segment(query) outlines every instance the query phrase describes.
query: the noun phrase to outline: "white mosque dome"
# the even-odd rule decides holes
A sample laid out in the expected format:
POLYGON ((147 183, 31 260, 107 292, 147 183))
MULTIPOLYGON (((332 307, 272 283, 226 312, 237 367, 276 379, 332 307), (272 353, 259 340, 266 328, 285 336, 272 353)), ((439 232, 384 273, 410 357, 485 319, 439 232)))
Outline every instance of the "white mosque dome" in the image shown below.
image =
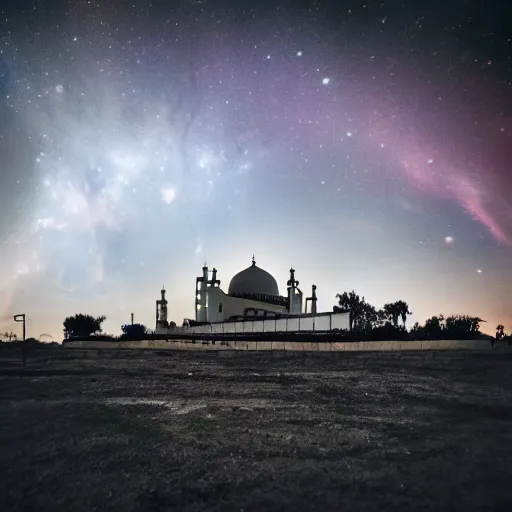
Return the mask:
POLYGON ((279 296, 279 292, 277 283, 275 279, 271 274, 256 266, 256 263, 253 257, 252 265, 234 276, 229 284, 228 293, 230 295, 256 295, 279 296))

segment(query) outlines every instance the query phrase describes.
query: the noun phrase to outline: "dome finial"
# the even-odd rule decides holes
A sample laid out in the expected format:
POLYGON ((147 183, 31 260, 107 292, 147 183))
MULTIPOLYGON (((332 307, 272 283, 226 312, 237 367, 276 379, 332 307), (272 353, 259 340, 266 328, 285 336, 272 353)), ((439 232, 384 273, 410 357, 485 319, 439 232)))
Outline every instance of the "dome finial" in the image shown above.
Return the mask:
POLYGON ((252 261, 252 266, 255 266, 256 265, 255 256, 253 252, 252 261))

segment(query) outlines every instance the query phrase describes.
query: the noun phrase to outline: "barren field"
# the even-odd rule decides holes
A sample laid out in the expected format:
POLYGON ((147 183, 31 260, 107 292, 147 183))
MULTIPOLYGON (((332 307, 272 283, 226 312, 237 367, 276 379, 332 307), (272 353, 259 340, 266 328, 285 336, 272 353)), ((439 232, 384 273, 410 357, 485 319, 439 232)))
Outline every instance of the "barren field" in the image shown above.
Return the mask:
POLYGON ((512 353, 505 351, 482 353, 315 353, 311 354, 227 353, 152 351, 103 351, 53 348, 30 354, 27 368, 22 370, 18 355, 5 350, 0 355, 0 511, 166 510, 213 511, 336 510, 512 510, 512 463, 512 353))

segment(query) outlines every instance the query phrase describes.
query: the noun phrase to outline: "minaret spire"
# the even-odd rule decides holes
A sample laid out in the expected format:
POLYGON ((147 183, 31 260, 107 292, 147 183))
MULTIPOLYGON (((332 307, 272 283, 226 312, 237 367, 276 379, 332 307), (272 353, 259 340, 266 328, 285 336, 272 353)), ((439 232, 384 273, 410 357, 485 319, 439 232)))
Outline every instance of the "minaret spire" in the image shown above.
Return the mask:
POLYGON ((288 286, 294 288, 298 287, 299 283, 295 278, 295 268, 294 270, 292 266, 290 269, 290 278, 287 283, 288 286))

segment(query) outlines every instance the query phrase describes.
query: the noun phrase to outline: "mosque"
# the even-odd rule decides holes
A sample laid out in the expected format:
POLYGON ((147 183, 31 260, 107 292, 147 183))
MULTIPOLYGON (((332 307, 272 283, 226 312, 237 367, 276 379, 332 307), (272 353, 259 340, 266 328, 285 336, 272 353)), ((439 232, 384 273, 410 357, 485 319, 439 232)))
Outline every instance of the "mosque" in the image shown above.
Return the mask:
POLYGON ((303 294, 295 277, 295 270, 291 267, 286 296, 281 296, 277 282, 271 274, 256 265, 256 261, 253 255, 252 265, 236 274, 230 281, 227 294, 221 289, 216 268, 210 270, 205 263, 201 276, 196 278, 195 299, 195 319, 185 319, 182 327, 176 327, 174 323, 169 324, 167 317, 167 308, 168 302, 165 297, 166 291, 162 289, 160 299, 156 301, 156 334, 198 333, 213 334, 230 334, 284 332, 324 332, 336 329, 349 329, 349 313, 317 312, 316 285, 312 285, 311 295, 304 300, 303 294))

